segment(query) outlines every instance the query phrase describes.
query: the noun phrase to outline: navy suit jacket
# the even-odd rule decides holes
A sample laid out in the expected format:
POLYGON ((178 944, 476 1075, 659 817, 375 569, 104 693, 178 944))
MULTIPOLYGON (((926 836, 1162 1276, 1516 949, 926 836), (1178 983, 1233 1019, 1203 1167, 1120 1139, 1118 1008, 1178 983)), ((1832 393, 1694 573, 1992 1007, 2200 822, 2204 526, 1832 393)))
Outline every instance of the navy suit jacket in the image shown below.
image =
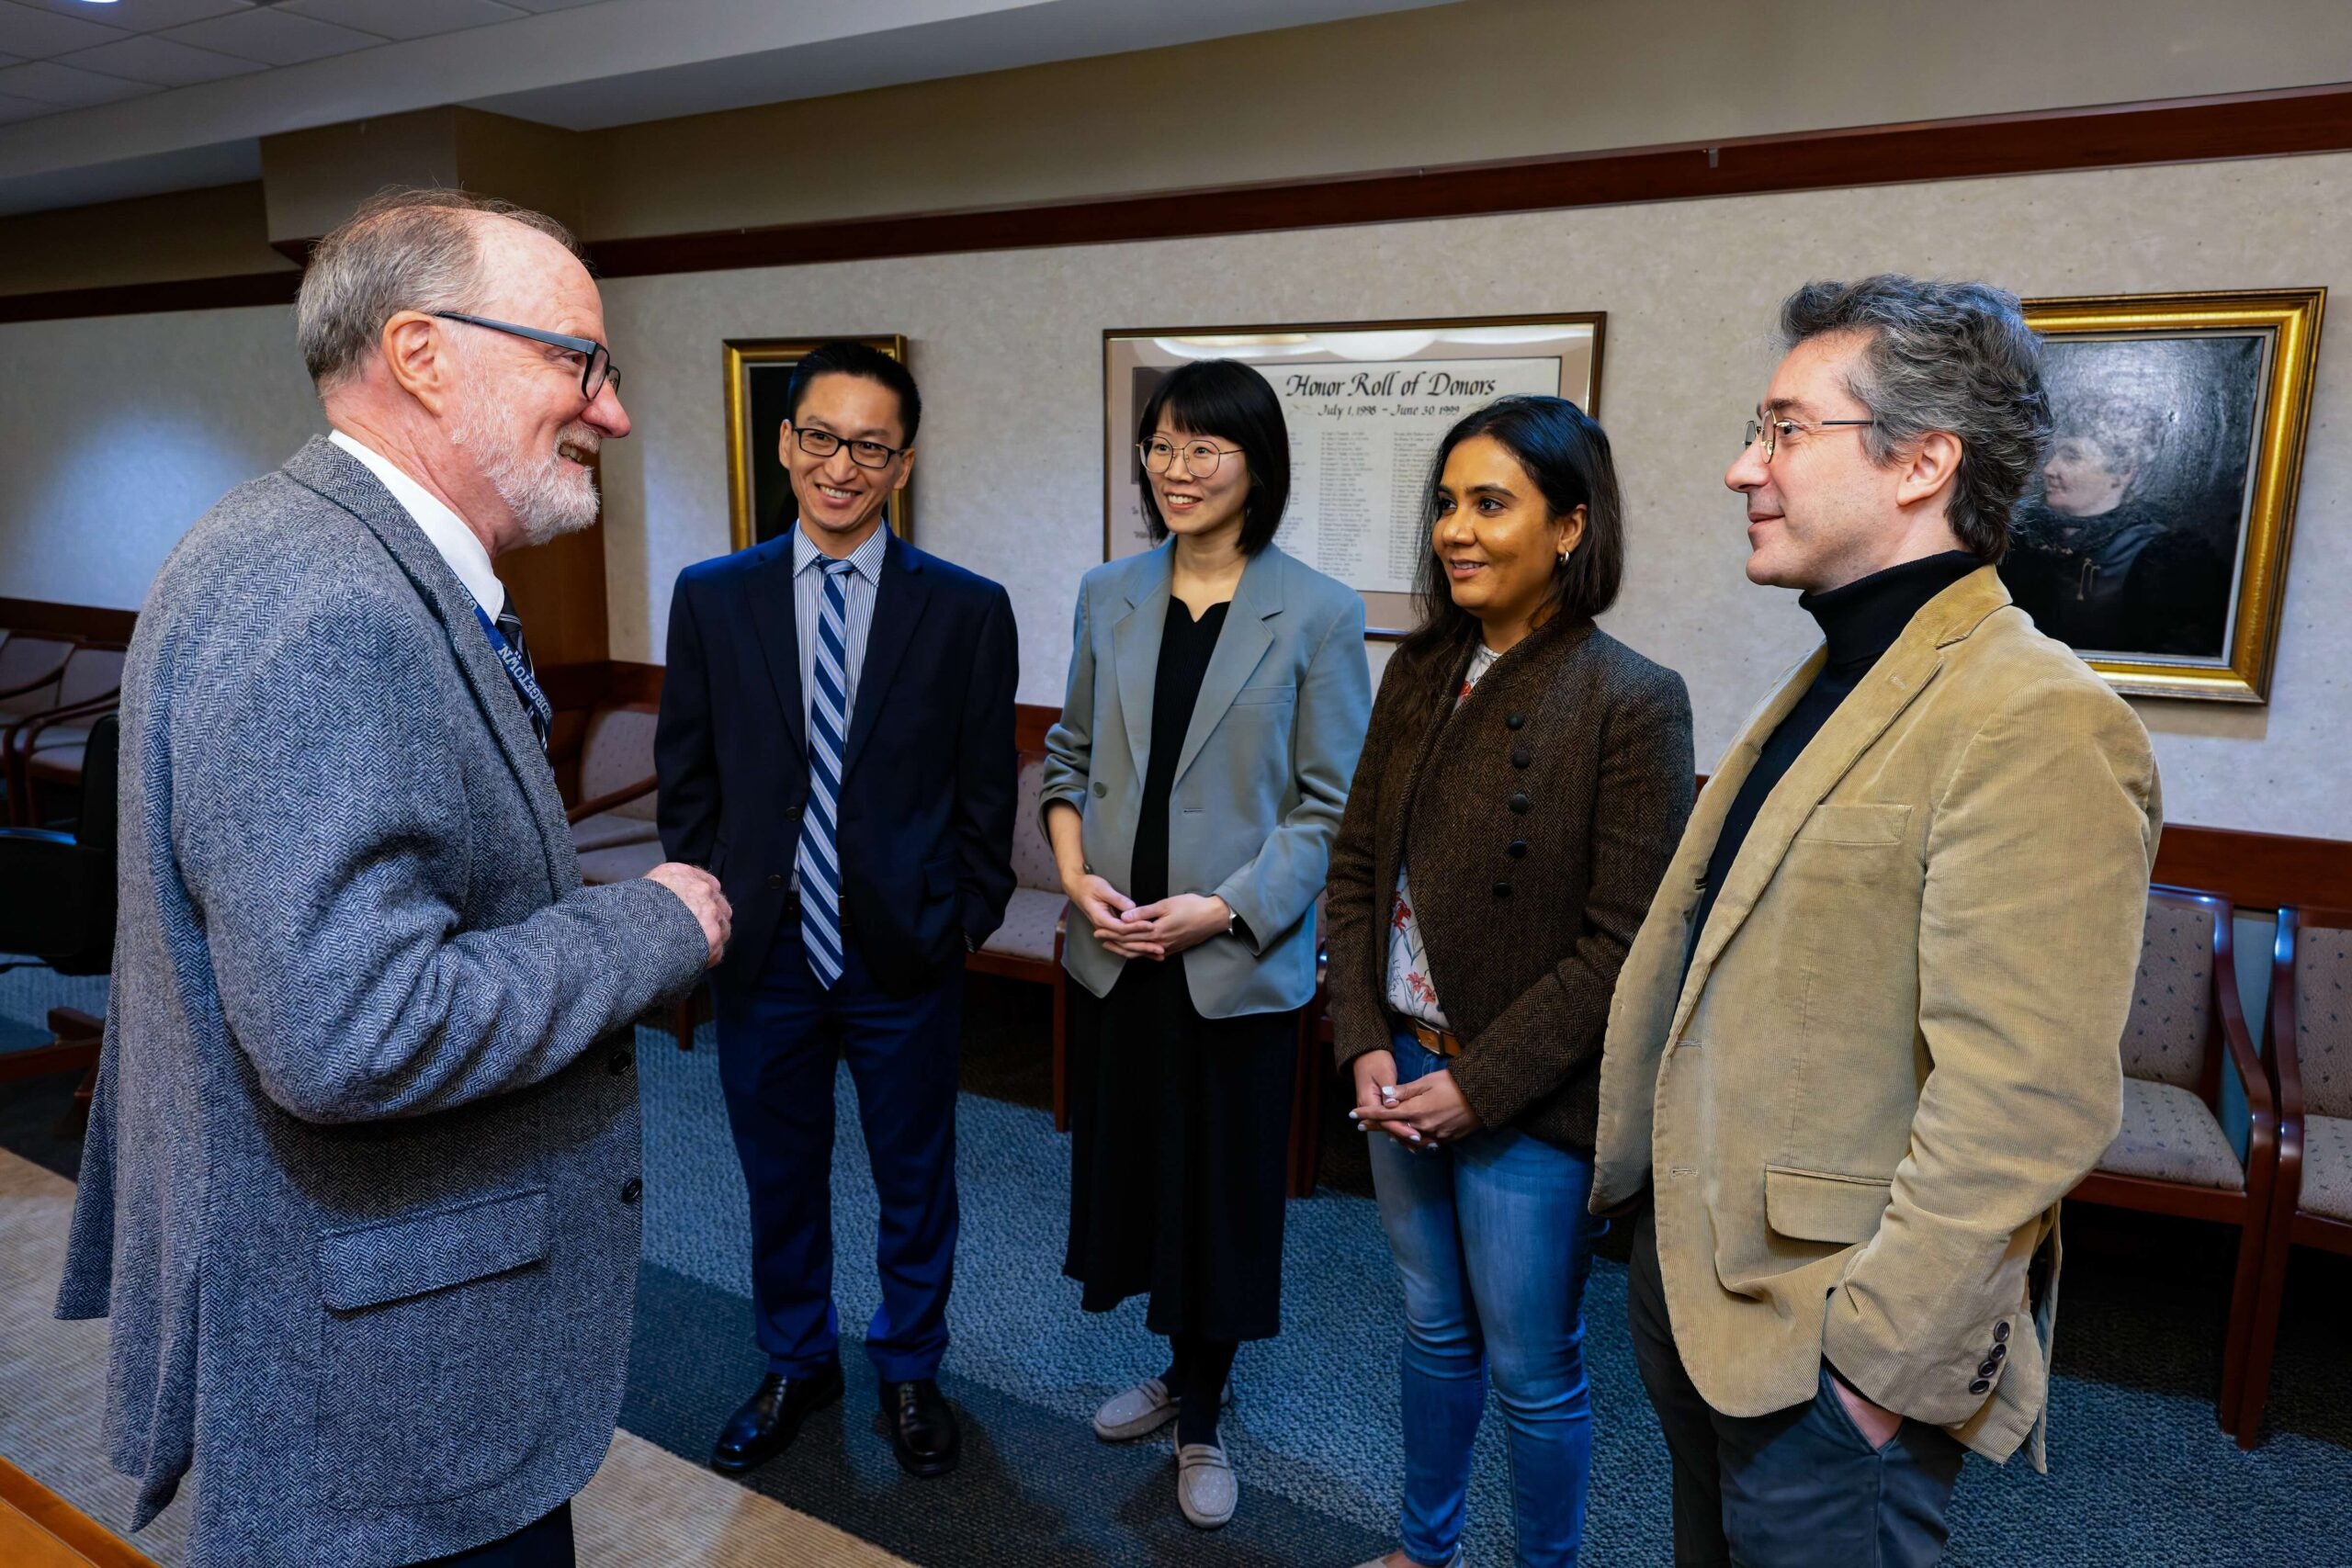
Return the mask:
MULTIPOLYGON (((1016 624, 1003 587, 889 537, 847 737, 838 827, 846 932, 878 985, 902 995, 937 983, 1000 925, 1014 883, 1010 856, 1018 776, 1013 711, 1018 666, 1016 624)), ((755 979, 786 912, 809 780, 794 591, 791 533, 685 570, 673 589, 657 743, 660 837, 669 858, 707 866, 720 881, 734 911, 732 942, 714 978, 723 987, 755 979)))

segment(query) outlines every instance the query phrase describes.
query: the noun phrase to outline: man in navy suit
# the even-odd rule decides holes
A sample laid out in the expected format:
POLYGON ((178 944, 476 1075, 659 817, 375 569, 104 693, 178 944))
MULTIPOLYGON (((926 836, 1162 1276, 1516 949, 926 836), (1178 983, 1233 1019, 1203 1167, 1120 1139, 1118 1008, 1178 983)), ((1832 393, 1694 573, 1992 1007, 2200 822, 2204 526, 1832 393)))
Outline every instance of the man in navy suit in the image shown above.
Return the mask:
POLYGON ((778 440, 800 512, 789 534, 682 572, 673 593, 657 745, 661 835, 668 854, 717 874, 736 909, 735 942, 714 976, 722 1084, 751 1200, 756 1328, 769 1372, 720 1433, 710 1462, 722 1472, 744 1472, 784 1450, 807 1416, 843 1390, 833 1308, 830 1187, 836 1058, 848 1060, 881 1207, 877 1251, 883 1299, 865 1335, 897 1458, 910 1474, 944 1474, 958 1459, 957 1424, 937 1391, 957 1224, 954 1138, 963 957, 997 928, 1013 886, 1015 624, 1002 587, 915 549, 884 528, 884 503, 910 470, 922 402, 914 380, 899 362, 859 344, 828 343, 798 363, 778 440))

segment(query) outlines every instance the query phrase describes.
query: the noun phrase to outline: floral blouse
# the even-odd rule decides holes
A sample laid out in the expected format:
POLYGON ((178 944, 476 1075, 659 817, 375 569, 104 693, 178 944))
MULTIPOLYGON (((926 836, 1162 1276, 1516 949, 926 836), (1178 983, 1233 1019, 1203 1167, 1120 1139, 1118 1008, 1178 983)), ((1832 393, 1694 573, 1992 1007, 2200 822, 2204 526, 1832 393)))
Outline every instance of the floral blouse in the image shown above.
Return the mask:
MULTIPOLYGON (((1386 1000, 1390 1010, 1402 1016, 1419 1021, 1442 1031, 1450 1028, 1427 968, 1426 948, 1414 914, 1405 865, 1401 862, 1389 919, 1386 1000)), ((1470 661, 1456 699, 1458 707, 1498 655, 1482 644, 1470 661)))

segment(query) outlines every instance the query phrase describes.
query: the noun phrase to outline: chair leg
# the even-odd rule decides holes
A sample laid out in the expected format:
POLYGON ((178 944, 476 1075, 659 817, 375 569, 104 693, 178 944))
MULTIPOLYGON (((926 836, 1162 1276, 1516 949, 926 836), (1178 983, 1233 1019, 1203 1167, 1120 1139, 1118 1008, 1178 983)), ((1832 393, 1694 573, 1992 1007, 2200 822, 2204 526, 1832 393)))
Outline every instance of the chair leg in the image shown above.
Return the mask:
POLYGON ((685 994, 675 1005, 673 1020, 673 1032, 681 1052, 692 1053, 696 1021, 696 1010, 700 988, 699 984, 685 994))
POLYGON ((2242 1448, 2253 1447, 2254 1433, 2240 1430, 2249 1348, 2248 1334, 2259 1293, 2264 1215, 2258 1210, 2241 1230, 2224 1336, 2222 1382, 2217 1412, 2220 1427, 2239 1438, 2242 1448))
MULTIPOLYGON (((2289 1224, 2283 1217, 2265 1226, 2258 1248, 2259 1260, 2250 1301, 2241 1321, 2238 1293, 2233 1291, 2231 1331, 2240 1348, 2239 1383, 2234 1403, 2223 1423, 2243 1449, 2251 1450, 2258 1443, 2270 1385, 2290 1250, 2289 1224)), ((2253 1245, 2252 1236, 2242 1247, 2253 1245)))
POLYGON ((1068 1044, 1069 978, 1066 971, 1057 963, 1052 982, 1052 1110, 1055 1131, 1068 1133, 1070 1120, 1068 1078, 1068 1044))

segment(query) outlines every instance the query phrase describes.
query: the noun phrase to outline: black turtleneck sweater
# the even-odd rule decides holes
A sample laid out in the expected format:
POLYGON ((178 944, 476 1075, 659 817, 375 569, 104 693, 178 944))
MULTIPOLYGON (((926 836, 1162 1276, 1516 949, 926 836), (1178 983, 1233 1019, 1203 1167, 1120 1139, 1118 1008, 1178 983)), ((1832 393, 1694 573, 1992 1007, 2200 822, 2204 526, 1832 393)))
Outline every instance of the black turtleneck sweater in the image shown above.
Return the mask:
POLYGON ((1770 734, 1729 809, 1706 869, 1705 883, 1686 950, 1686 964, 1740 848, 1766 798, 1827 720, 1928 601, 1985 564, 1982 557, 1955 550, 1897 565, 1833 590, 1800 595, 1799 604, 1815 617, 1826 639, 1826 659, 1810 686, 1770 734))

